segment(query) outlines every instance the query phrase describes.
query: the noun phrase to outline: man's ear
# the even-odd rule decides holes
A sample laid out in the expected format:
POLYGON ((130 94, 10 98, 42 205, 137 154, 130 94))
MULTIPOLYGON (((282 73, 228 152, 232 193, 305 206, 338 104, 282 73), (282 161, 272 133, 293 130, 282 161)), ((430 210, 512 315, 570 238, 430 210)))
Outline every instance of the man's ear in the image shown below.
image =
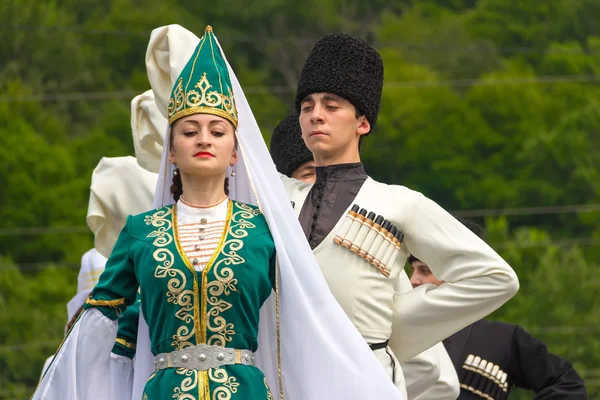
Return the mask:
POLYGON ((357 130, 357 134, 362 135, 364 135, 370 132, 371 128, 370 124, 365 115, 362 115, 357 119, 358 123, 357 130))

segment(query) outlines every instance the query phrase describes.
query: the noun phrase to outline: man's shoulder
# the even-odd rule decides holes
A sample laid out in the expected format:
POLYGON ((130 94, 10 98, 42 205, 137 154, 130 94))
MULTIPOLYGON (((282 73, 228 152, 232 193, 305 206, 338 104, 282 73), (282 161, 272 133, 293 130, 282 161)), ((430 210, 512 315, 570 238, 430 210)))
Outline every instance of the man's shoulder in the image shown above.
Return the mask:
POLYGON ((396 202, 408 203, 412 203, 416 202, 420 198, 425 196, 422 193, 402 185, 393 184, 389 184, 377 181, 369 176, 363 188, 371 193, 372 196, 380 197, 384 199, 396 202))

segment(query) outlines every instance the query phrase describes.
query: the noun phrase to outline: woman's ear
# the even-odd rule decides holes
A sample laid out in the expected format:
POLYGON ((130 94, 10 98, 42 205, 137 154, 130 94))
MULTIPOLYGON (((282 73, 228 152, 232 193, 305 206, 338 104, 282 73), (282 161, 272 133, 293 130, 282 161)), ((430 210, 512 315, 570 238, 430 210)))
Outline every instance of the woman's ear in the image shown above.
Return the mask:
POLYGON ((237 149, 234 149, 233 152, 230 162, 230 165, 235 165, 238 161, 238 153, 237 149))

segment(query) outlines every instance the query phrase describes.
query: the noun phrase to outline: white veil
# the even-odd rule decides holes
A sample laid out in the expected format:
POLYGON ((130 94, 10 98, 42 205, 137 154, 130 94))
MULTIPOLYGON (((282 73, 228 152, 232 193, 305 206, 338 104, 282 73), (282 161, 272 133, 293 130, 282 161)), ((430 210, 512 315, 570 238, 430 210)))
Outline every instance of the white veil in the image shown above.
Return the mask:
MULTIPOLYGON (((402 399, 402 395, 394 385, 379 362, 332 295, 300 227, 270 156, 252 112, 234 72, 228 64, 239 118, 238 130, 239 156, 235 177, 230 178, 230 198, 259 206, 267 219, 277 250, 279 265, 279 282, 280 294, 279 305, 281 345, 280 350, 284 393, 287 400, 356 399, 402 399)), ((146 59, 149 78, 159 110, 165 115, 171 86, 187 62, 199 40, 195 35, 176 24, 155 29, 152 33, 146 59)), ((266 377, 275 399, 279 399, 277 343, 277 331, 275 313, 275 295, 274 292, 261 309, 259 329, 259 349, 256 354, 257 364, 266 377)), ((140 319, 133 398, 139 400, 147 377, 152 370, 148 328, 140 312, 140 319)), ((173 169, 167 158, 167 145, 163 149, 158 182, 153 206, 157 207, 173 203, 169 191, 173 169)))

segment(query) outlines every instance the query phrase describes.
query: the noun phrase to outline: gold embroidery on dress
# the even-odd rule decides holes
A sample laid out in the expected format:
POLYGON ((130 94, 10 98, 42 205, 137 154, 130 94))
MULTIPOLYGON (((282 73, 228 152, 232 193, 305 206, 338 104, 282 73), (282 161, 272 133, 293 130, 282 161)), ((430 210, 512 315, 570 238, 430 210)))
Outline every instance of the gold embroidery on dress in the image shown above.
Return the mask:
POLYGON ((264 384, 267 391, 267 400, 274 400, 273 396, 268 385, 268 383, 265 376, 264 380, 264 384))
MULTIPOLYGON (((176 318, 186 323, 193 323, 193 304, 194 292, 191 290, 185 290, 187 279, 184 271, 174 268, 175 258, 174 253, 165 247, 172 243, 174 239, 172 233, 173 223, 170 217, 172 213, 172 208, 162 208, 152 215, 145 217, 145 224, 158 228, 146 236, 149 238, 154 238, 153 245, 159 248, 153 252, 153 259, 159 263, 156 267, 154 274, 154 278, 169 278, 167 285, 168 291, 166 295, 168 303, 171 303, 180 307, 175 314, 176 318)), ((174 336, 171 344, 176 350, 180 350, 186 347, 194 345, 190 340, 194 335, 194 331, 185 325, 181 325, 174 336)))
POLYGON ((235 377, 229 377, 226 370, 223 368, 216 369, 209 369, 209 377, 211 381, 222 385, 217 387, 212 391, 212 400, 230 400, 233 394, 237 392, 239 385, 235 377))
POLYGON ((177 368, 176 371, 177 374, 186 376, 181 383, 180 387, 176 387, 174 390, 173 398, 177 400, 196 400, 196 396, 188 392, 198 387, 198 371, 194 370, 190 370, 182 368, 177 368))
POLYGON ((226 344, 232 340, 232 336, 235 335, 235 327, 233 323, 228 323, 221 314, 231 308, 232 304, 224 299, 233 292, 237 292, 236 285, 238 281, 233 271, 229 266, 245 263, 245 259, 238 254, 245 244, 242 239, 249 235, 247 230, 256 227, 249 220, 260 214, 260 211, 243 203, 235 202, 236 206, 239 210, 232 215, 228 230, 228 237, 221 251, 222 258, 213 266, 214 280, 207 282, 207 303, 211 306, 207 313, 207 329, 214 334, 207 339, 207 344, 226 347, 226 344))

